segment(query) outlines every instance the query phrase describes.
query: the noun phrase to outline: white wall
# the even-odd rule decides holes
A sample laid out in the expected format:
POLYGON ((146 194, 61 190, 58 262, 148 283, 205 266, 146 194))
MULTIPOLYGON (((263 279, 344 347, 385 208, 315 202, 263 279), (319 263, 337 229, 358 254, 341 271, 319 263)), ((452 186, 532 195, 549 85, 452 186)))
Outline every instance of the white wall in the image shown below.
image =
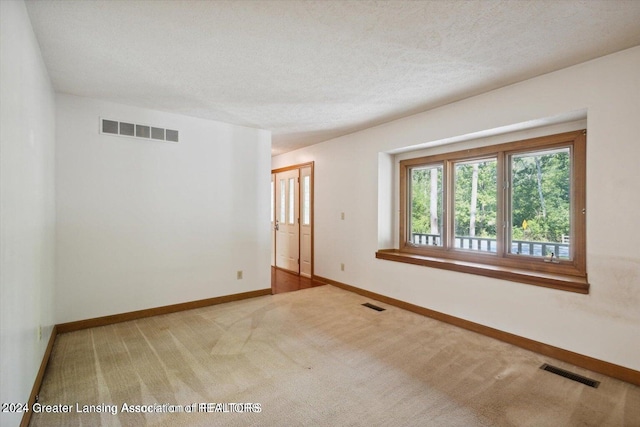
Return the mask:
MULTIPOLYGON (((0 263, 0 402, 27 402, 53 326, 54 246, 54 150, 55 120, 53 91, 23 2, 0 1, 0 233, 1 238, 0 263), (42 339, 38 339, 38 329, 42 325, 42 339)), ((0 425, 18 425, 22 414, 1 413, 0 425)))
POLYGON ((640 245, 640 119, 640 46, 631 49, 422 113, 272 158, 272 168, 315 160, 315 274, 535 340, 640 371, 640 245), (398 213, 389 211, 389 195, 379 177, 391 175, 389 153, 402 148, 580 111, 587 109, 587 243, 587 267, 591 289, 589 296, 460 273, 375 259, 378 242, 389 242, 395 234, 392 218, 398 213), (340 221, 340 212, 346 212, 346 220, 340 221), (345 263, 345 272, 340 271, 340 262, 345 263))
POLYGON ((269 198, 271 137, 270 132, 67 95, 56 95, 57 138, 56 177, 57 229, 56 322, 59 323, 261 289, 270 288, 270 251, 269 198), (180 131, 180 142, 176 144, 99 134, 99 117, 174 129, 180 131), (236 270, 244 270, 244 280, 236 280, 236 270))

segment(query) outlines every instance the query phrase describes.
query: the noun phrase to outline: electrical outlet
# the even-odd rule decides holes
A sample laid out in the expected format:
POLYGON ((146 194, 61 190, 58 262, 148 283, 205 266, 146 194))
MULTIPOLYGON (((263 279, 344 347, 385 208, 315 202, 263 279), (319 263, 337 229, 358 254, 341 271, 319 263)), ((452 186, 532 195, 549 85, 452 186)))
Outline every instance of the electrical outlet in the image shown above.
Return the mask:
POLYGON ((239 280, 243 279, 243 272, 242 270, 238 270, 237 273, 237 280, 239 280))
POLYGON ((341 271, 345 271, 345 264, 343 263, 341 263, 340 266, 341 271))

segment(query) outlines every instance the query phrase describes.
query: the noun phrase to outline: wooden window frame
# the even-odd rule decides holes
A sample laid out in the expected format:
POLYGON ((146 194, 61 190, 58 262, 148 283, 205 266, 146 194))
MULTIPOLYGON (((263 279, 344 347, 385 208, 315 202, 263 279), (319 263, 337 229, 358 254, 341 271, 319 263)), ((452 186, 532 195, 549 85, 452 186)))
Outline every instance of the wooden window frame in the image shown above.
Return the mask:
POLYGON ((380 250, 375 254, 377 258, 474 274, 586 294, 589 290, 586 267, 586 130, 582 130, 430 156, 404 160, 400 162, 399 198, 400 202, 399 231, 399 249, 380 250), (570 260, 556 259, 552 263, 542 257, 508 253, 507 247, 510 231, 507 226, 510 221, 510 188, 502 183, 510 182, 509 160, 511 155, 570 147, 571 163, 571 205, 570 260), (454 165, 459 162, 485 158, 497 158, 497 192, 496 235, 497 253, 484 253, 454 248, 453 240, 454 165), (409 219, 410 209, 408 197, 410 170, 415 167, 439 164, 443 164, 443 199, 444 209, 442 246, 423 246, 410 243, 409 219))

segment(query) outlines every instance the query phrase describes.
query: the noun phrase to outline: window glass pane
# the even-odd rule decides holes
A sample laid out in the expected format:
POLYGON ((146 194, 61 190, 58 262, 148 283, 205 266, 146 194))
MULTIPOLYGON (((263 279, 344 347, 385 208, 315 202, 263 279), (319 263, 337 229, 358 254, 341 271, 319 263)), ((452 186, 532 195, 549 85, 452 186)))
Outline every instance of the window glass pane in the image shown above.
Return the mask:
POLYGON ((443 186, 442 182, 443 172, 442 164, 433 166, 419 167, 411 169, 410 176, 410 238, 412 243, 422 245, 442 246, 443 204, 443 186))
POLYGON ((454 246, 458 248, 486 252, 497 252, 496 233, 497 205, 497 159, 484 159, 455 164, 455 178, 454 221, 455 233, 454 246))
POLYGON ((290 177, 289 182, 289 224, 294 224, 295 222, 295 196, 294 198, 295 190, 295 179, 290 177))
POLYGON ((533 256, 566 259, 570 258, 571 203, 570 196, 570 173, 571 169, 569 148, 521 154, 511 156, 510 166, 511 170, 511 241, 509 245, 509 253, 533 256))
POLYGON ((310 225, 310 176, 303 176, 303 225, 310 225))
POLYGON ((286 182, 283 178, 280 181, 280 221, 281 223, 285 223, 286 219, 286 182))

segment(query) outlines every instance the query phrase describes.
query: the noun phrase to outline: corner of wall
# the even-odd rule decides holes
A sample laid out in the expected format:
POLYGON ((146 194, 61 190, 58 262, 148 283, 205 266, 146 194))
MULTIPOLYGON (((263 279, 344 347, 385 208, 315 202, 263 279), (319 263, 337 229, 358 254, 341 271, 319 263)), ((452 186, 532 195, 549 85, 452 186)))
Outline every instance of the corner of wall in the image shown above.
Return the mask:
MULTIPOLYGON (((53 295, 55 283, 55 106, 53 90, 24 2, 20 1, 1 1, 0 6, 0 63, 2 68, 0 86, 1 176, 0 187, 2 249, 0 259, 0 341, 0 402, 27 402, 47 347, 47 340, 53 328, 53 295)), ((1 425, 19 424, 22 413, 0 413, 1 425)))

